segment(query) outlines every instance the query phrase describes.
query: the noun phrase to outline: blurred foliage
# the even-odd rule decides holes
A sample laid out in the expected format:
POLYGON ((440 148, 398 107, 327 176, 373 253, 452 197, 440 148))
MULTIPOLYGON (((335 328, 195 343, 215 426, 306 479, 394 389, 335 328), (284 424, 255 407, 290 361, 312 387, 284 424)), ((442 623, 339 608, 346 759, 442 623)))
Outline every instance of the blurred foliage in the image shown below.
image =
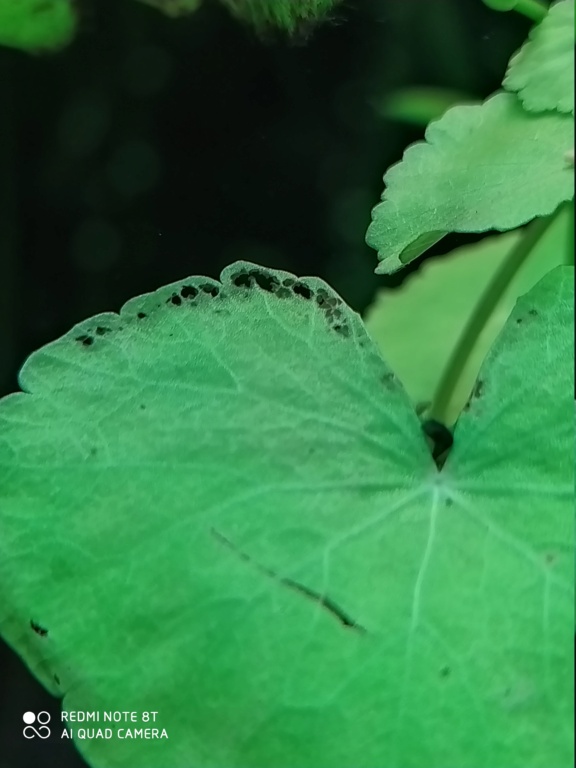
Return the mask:
POLYGON ((0 45, 41 53, 61 48, 71 41, 76 31, 78 16, 74 0, 0 0, 0 45))
POLYGON ((193 12, 200 6, 202 0, 138 0, 161 11, 170 17, 176 18, 193 12))
POLYGON ((331 12, 342 0, 220 0, 232 13, 236 17, 252 25, 256 31, 261 34, 273 29, 277 28, 291 34, 299 34, 307 37, 316 25, 329 17, 331 12))
MULTIPOLYGON (((56 50, 70 43, 76 31, 80 11, 86 9, 87 0, 0 0, 0 44, 32 53, 45 53, 56 50)), ((332 18, 334 9, 343 0, 219 0, 235 18, 250 25, 261 38, 266 38, 275 30, 280 30, 303 41, 308 39, 318 24, 332 18)), ((197 11, 203 0, 138 0, 142 3, 158 10, 170 18, 182 17, 197 11)))
POLYGON ((509 11, 514 10, 523 14, 535 22, 541 21, 546 14, 548 5, 540 0, 484 0, 485 4, 490 8, 497 11, 509 11))
POLYGON ((440 117, 447 109, 456 104, 470 103, 473 101, 469 95, 457 90, 428 87, 400 89, 389 94, 382 103, 373 105, 380 115, 386 118, 424 127, 431 121, 440 117))

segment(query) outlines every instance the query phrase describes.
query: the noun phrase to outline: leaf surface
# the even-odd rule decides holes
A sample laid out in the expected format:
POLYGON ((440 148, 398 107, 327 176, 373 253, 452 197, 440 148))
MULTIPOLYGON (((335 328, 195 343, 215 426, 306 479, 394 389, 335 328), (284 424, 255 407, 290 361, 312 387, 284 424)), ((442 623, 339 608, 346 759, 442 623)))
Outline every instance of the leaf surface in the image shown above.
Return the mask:
POLYGON ((0 629, 46 686, 63 696, 65 710, 157 712, 156 726, 167 730, 169 739, 118 739, 123 723, 107 723, 113 738, 76 741, 94 768, 333 768, 337 766, 407 768, 549 767, 566 765, 571 755, 572 529, 573 507, 572 301, 573 269, 557 268, 519 303, 481 374, 485 386, 458 423, 455 449, 441 473, 436 469, 407 396, 353 312, 321 281, 237 262, 223 271, 220 282, 194 277, 129 301, 120 312, 97 316, 31 356, 20 373, 23 390, 0 401, 0 629), (43 638, 30 629, 31 619, 47 631, 43 638))

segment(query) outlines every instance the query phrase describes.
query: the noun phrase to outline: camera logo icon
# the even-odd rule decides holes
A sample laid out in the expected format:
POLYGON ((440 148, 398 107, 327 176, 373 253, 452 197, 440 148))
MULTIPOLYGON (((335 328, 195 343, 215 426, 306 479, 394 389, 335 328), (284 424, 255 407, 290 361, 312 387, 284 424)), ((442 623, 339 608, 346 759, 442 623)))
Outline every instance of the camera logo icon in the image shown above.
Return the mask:
POLYGON ((29 711, 24 713, 22 719, 26 725, 23 729, 23 734, 25 738, 32 739, 37 736, 40 738, 45 739, 49 737, 51 732, 50 729, 47 725, 50 721, 51 717, 49 713, 45 711, 42 711, 36 714, 29 711))

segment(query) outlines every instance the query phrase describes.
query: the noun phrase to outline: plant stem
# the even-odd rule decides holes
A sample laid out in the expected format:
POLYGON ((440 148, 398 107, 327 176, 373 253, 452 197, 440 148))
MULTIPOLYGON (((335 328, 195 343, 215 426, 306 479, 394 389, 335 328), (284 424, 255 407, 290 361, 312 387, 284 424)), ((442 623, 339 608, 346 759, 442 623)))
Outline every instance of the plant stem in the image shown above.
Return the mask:
POLYGON ((447 416, 450 404, 459 381, 477 341, 492 314, 512 280, 524 263, 534 247, 557 216, 560 206, 555 213, 549 216, 536 219, 527 226, 522 238, 506 257, 478 302, 461 335, 443 372, 427 416, 447 426, 447 416))
POLYGON ((540 0, 518 0, 517 4, 515 5, 514 10, 524 15, 532 20, 536 23, 539 23, 547 15, 549 8, 540 0))

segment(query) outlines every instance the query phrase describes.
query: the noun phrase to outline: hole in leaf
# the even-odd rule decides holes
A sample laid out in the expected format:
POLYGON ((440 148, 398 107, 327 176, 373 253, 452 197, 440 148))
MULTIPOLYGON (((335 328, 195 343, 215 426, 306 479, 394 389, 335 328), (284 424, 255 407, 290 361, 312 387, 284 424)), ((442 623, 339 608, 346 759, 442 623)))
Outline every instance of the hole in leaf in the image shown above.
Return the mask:
POLYGON ((200 290, 204 293, 214 297, 218 296, 219 292, 219 287, 215 285, 207 283, 199 286, 200 290))
POLYGON ((94 343, 94 339, 93 337, 86 334, 83 334, 83 335, 76 337, 76 340, 82 344, 82 345, 87 347, 92 345, 94 343))
POLYGON ((199 291, 196 287, 190 285, 186 285, 181 288, 180 295, 183 299, 188 300, 194 299, 198 295, 199 291))
POLYGON ((313 293, 311 289, 301 282, 298 282, 293 285, 292 290, 294 294, 302 297, 308 300, 312 298, 313 293))

